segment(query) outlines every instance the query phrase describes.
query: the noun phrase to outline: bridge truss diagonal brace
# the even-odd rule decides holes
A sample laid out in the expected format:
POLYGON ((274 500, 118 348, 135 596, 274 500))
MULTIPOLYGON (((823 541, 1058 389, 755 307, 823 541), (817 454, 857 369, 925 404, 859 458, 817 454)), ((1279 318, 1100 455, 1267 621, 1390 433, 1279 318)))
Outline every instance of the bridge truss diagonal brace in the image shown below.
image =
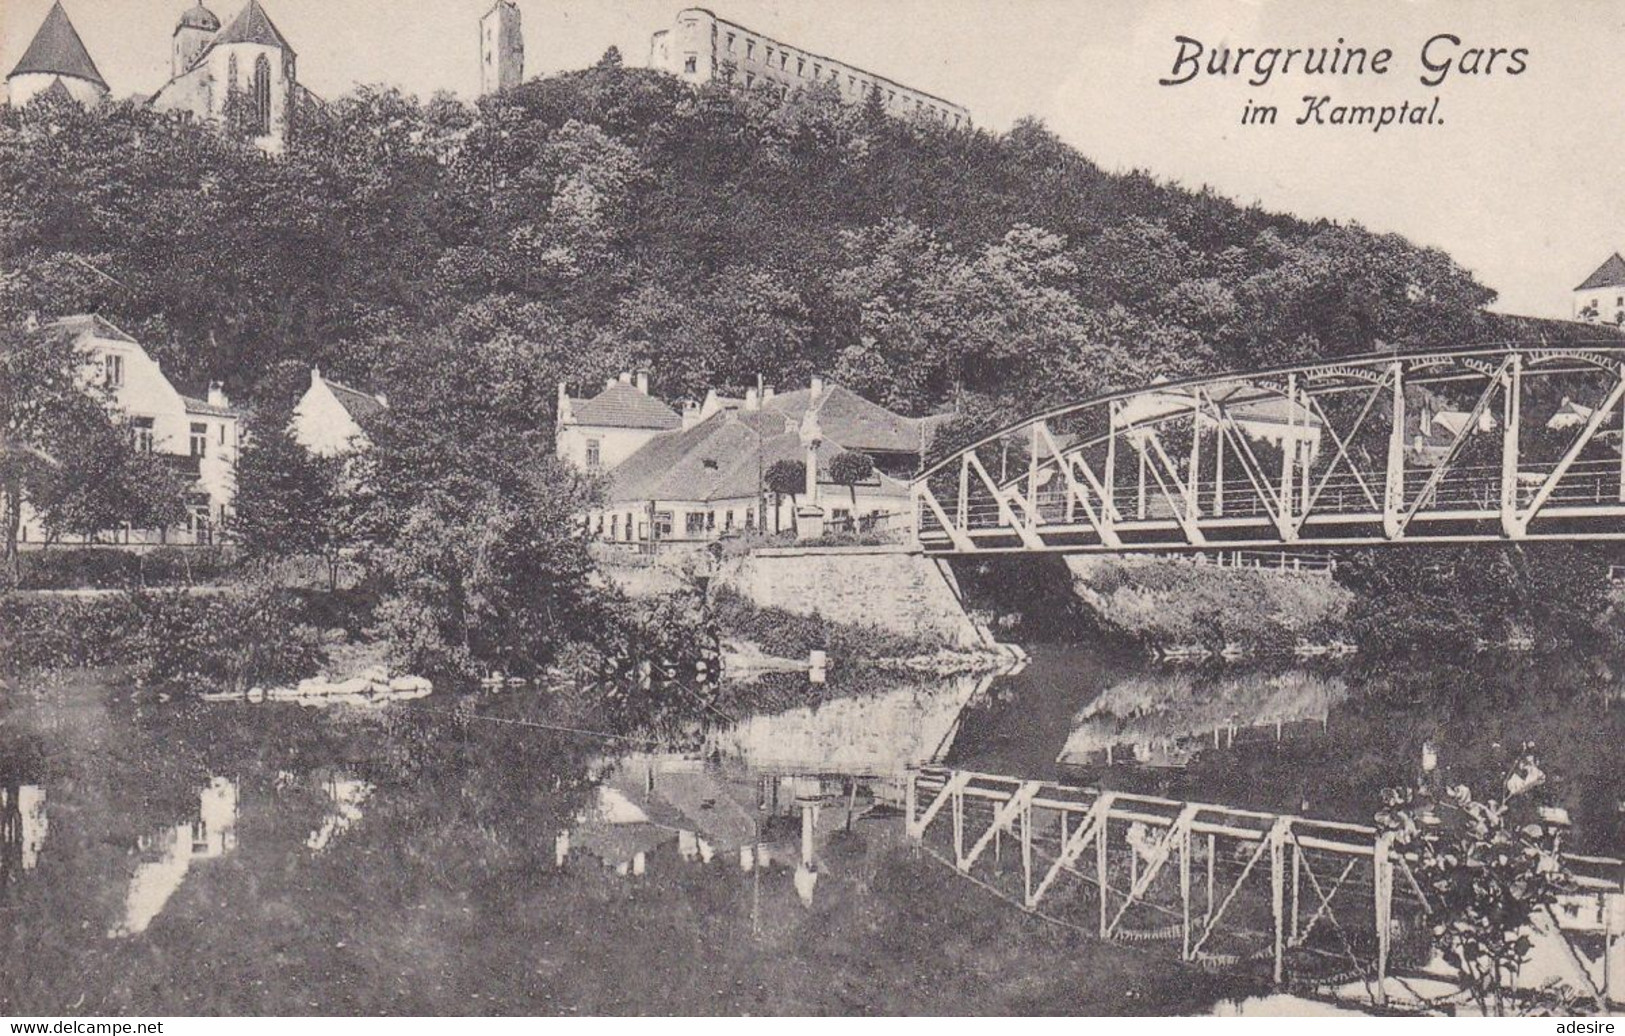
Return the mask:
POLYGON ((1181 811, 1155 850, 1144 871, 1132 887, 1128 895, 1107 927, 1105 934, 1109 939, 1114 933, 1129 909, 1145 895, 1172 854, 1174 849, 1188 846, 1188 836, 1195 818, 1201 807, 1197 805, 1187 805, 1181 811))
MULTIPOLYGON (((916 499, 933 513, 957 551, 967 553, 975 551, 975 545, 966 532, 950 520, 929 485, 921 482, 915 488, 916 499)), ((920 511, 917 505, 916 514, 920 511)))
POLYGON ((1513 357, 1507 357, 1489 378, 1488 384, 1480 394, 1468 416, 1454 437, 1445 458, 1438 464, 1398 521, 1398 532, 1401 537, 1415 516, 1424 506, 1454 465, 1462 449, 1477 427, 1491 400, 1498 389, 1506 389, 1510 384, 1508 374, 1512 367, 1513 357))
POLYGON ((1036 426, 1038 435, 1047 447, 1065 481, 1070 498, 1081 506, 1090 525, 1106 547, 1117 548, 1121 546, 1121 541, 1111 524, 1112 505, 1093 473, 1079 456, 1063 454, 1045 422, 1039 422, 1036 426), (1074 462, 1080 465, 1085 477, 1089 480, 1102 501, 1102 510, 1097 512, 1088 497, 1083 484, 1078 481, 1074 468, 1074 462))
MULTIPOLYGON (((1032 528, 1032 524, 1018 519, 1011 505, 1011 496, 1001 490, 973 451, 964 453, 964 462, 971 468, 993 496, 999 509, 1001 523, 1016 532, 1024 547, 1030 550, 1042 550, 1045 546, 1043 541, 1032 528)), ((1018 492, 1012 495, 1026 508, 1027 500, 1018 492)), ((1029 520, 1036 519, 1036 514, 1028 514, 1029 520)))
POLYGON ((1337 448, 1304 506, 1303 513, 1294 525, 1300 532, 1321 497, 1339 462, 1344 462, 1373 510, 1380 513, 1383 509, 1349 452, 1349 446, 1364 427, 1377 402, 1388 386, 1394 374, 1390 369, 1375 385, 1346 436, 1340 436, 1329 417, 1315 396, 1306 392, 1310 406, 1337 448))
POLYGON ((1240 428, 1234 417, 1224 405, 1214 400, 1205 392, 1197 391, 1198 399, 1210 412, 1210 419, 1214 421, 1224 442, 1228 442, 1270 520, 1284 542, 1295 542, 1298 533, 1290 515, 1290 504, 1281 499, 1269 475, 1265 472, 1248 440, 1247 433, 1240 428))
POLYGON ((1023 813, 1031 808, 1031 803, 1043 786, 1042 782, 1031 781, 1023 783, 1009 799, 996 809, 992 822, 967 852, 956 862, 961 873, 968 873, 976 861, 1000 831, 1013 833, 1013 826, 1023 813))
MULTIPOLYGON (((917 841, 922 839, 928 826, 949 802, 956 796, 962 794, 965 788, 970 782, 972 775, 969 771, 955 771, 925 810, 917 819, 912 815, 907 818, 907 832, 910 837, 917 841)), ((918 773, 909 775, 911 788, 917 788, 918 773)))
MULTIPOLYGON (((1109 821, 1109 817, 1115 798, 1113 794, 1103 794, 1098 797, 1062 847, 1060 852, 1035 888, 1027 895, 1026 906, 1030 909, 1036 908, 1044 895, 1061 873, 1073 867, 1089 844, 1109 821)), ((1103 887, 1100 895, 1106 895, 1103 887)))
POLYGON ((1554 469, 1541 485, 1528 506, 1512 518, 1513 535, 1520 538, 1526 535, 1529 525, 1539 513, 1585 447, 1593 441, 1602 425, 1625 396, 1625 366, 1621 367, 1619 376, 1605 398, 1592 413, 1585 426, 1554 469))
POLYGON ((1154 429, 1145 429, 1135 440, 1135 445, 1142 458, 1146 460, 1159 488, 1189 543, 1193 545, 1204 545, 1207 541, 1191 513, 1193 487, 1188 487, 1180 477, 1154 429), (1147 450, 1147 443, 1156 452, 1155 460, 1150 456, 1147 450), (1169 489, 1170 480, 1178 494, 1177 501, 1169 489))

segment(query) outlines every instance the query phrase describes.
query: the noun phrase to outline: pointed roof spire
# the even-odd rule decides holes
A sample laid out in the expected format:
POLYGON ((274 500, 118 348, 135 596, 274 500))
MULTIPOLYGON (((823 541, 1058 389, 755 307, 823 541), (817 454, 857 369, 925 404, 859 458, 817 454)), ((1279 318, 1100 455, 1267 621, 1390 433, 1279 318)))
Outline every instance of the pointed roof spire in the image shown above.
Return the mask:
POLYGON ((250 0, 227 27, 220 32, 211 42, 210 47, 234 43, 252 43, 276 47, 293 54, 293 49, 272 22, 258 0, 250 0))
POLYGON ((1574 290, 1583 291, 1606 287, 1625 286, 1625 258, 1616 252, 1585 281, 1574 290))
POLYGON ((39 73, 72 76, 95 84, 105 91, 109 89, 59 0, 52 7, 21 59, 7 78, 27 73, 39 73))

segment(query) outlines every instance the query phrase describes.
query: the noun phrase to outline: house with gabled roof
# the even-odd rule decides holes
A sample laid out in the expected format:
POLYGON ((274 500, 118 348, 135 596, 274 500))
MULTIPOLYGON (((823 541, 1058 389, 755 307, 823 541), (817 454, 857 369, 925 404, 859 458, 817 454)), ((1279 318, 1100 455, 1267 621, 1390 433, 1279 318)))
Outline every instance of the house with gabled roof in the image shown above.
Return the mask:
POLYGON ((288 429, 295 440, 313 454, 328 457, 365 450, 370 444, 365 429, 366 423, 387 408, 387 398, 343 385, 324 376, 318 368, 312 367, 310 384, 294 408, 288 429))
POLYGON ((649 393, 647 372, 623 372, 618 378, 609 380, 602 391, 591 397, 572 397, 564 383, 559 383, 556 416, 556 453, 580 470, 595 472, 612 470, 658 435, 681 428, 683 420, 673 408, 649 393))
POLYGON ((810 388, 775 396, 752 389, 739 401, 711 395, 693 424, 655 435, 610 471, 604 505, 586 517, 590 531, 603 541, 647 548, 657 544, 702 543, 743 531, 781 532, 796 528, 795 507, 816 504, 827 522, 841 528, 884 525, 895 529, 912 519, 907 477, 917 467, 926 432, 921 420, 898 416, 837 385, 815 378, 810 388), (778 461, 810 462, 814 463, 813 498, 774 495, 764 485, 764 474, 778 461), (845 451, 864 452, 877 461, 871 476, 853 486, 837 483, 830 472, 834 457, 845 451), (813 441, 803 434, 810 426, 819 429, 813 441))
MULTIPOLYGON (((38 327, 38 333, 70 336, 83 359, 81 373, 87 387, 95 383, 105 387, 109 404, 127 422, 134 449, 160 455, 173 465, 187 484, 188 521, 184 528, 104 530, 95 540, 120 544, 190 544, 215 542, 230 515, 235 493, 242 413, 231 406, 219 383, 211 383, 204 398, 181 394, 164 374, 158 361, 134 338, 98 314, 80 314, 60 318, 38 327)), ((52 534, 25 504, 20 541, 43 542, 52 534)))
POLYGON ((97 104, 109 94, 109 88, 59 0, 51 8, 23 55, 6 79, 9 104, 20 106, 40 96, 70 98, 88 107, 97 104))
POLYGON ((1576 319, 1625 326, 1625 257, 1616 252, 1579 285, 1574 290, 1574 312, 1576 319))

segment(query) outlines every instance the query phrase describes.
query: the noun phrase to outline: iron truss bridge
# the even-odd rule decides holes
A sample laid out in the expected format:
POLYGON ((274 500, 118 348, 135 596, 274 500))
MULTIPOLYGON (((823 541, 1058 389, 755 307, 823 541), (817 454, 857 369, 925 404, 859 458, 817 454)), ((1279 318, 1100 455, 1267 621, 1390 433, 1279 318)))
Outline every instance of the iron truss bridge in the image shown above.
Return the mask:
MULTIPOLYGON (((904 795, 908 838, 968 878, 1024 911, 1107 940, 1162 946, 1169 956, 1205 966, 1271 969, 1276 984, 1345 989, 1377 1003, 1426 1001, 1432 902, 1392 834, 1367 825, 1096 789, 928 765, 910 771, 904 795)), ((1563 966, 1576 988, 1604 1003, 1625 1003, 1625 932, 1609 926, 1610 902, 1625 895, 1625 865, 1616 859, 1563 854, 1573 886, 1537 919, 1533 934, 1563 966)))
POLYGON ((912 482, 919 545, 937 553, 1195 551, 1288 546, 1360 546, 1391 543, 1625 539, 1625 347, 1616 343, 1582 347, 1495 346, 1420 353, 1366 355, 1255 372, 1170 381, 1052 409, 1012 425, 934 464, 912 482))

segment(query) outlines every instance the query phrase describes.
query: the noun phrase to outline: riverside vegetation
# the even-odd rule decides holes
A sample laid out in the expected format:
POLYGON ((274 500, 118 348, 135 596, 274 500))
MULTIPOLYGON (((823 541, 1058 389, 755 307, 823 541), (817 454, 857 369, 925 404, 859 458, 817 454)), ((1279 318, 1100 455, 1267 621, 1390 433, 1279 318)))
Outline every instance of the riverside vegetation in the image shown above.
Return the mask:
MULTIPOLYGON (((332 593, 343 558, 361 561, 365 591, 351 620, 404 670, 462 679, 493 670, 530 677, 583 650, 617 658, 646 633, 647 616, 680 614, 674 602, 640 604, 606 591, 574 516, 603 488, 553 458, 552 417, 557 383, 590 384, 631 365, 651 366, 663 396, 826 374, 904 413, 956 412, 933 446, 946 451, 1022 410, 1169 375, 1246 367, 1298 358, 1534 335, 1561 342, 1572 330, 1489 314, 1494 294, 1443 253, 1350 225, 1302 221, 1144 175, 1107 173, 1031 119, 1002 132, 955 132, 844 104, 825 86, 779 94, 711 85, 696 92, 663 73, 622 67, 613 52, 595 67, 535 80, 475 104, 361 86, 301 125, 287 157, 273 160, 244 142, 125 101, 88 110, 49 99, 0 112, 0 178, 11 213, 0 234, 13 273, 0 286, 5 363, 3 411, 7 448, 0 456, 7 509, 67 486, 136 485, 160 490, 62 502, 62 531, 171 515, 175 491, 118 452, 117 422, 86 421, 74 440, 41 415, 68 402, 62 344, 21 330, 29 319, 97 311, 140 340, 180 384, 219 380, 250 409, 251 444, 242 457, 238 535, 249 559, 300 553, 325 559, 332 593), (367 427, 372 449, 344 464, 307 458, 282 435, 286 409, 313 365, 387 395, 392 405, 367 427), (91 438, 116 481, 71 477, 39 458, 78 458, 91 438)), ((239 607, 281 617, 291 658, 309 647, 299 609, 319 595, 248 586, 217 602, 109 605, 122 616, 184 614, 229 628, 239 607)), ((1381 588, 1429 585, 1422 552, 1377 556, 1355 568, 1367 591, 1353 609, 1387 607, 1381 588)), ((1498 609, 1518 609, 1543 576, 1511 547, 1491 566, 1498 609)), ((1593 629, 1611 612, 1586 581, 1576 605, 1593 629)), ((1577 548, 1553 548, 1574 573, 1595 559, 1577 548)), ((1438 601, 1419 592, 1396 595, 1422 615, 1438 601)), ((1226 615, 1233 596, 1220 591, 1203 615, 1226 615)), ((1452 621, 1472 622, 1475 605, 1455 603, 1452 621)), ((92 658, 111 649, 95 645, 61 655, 92 658)))

